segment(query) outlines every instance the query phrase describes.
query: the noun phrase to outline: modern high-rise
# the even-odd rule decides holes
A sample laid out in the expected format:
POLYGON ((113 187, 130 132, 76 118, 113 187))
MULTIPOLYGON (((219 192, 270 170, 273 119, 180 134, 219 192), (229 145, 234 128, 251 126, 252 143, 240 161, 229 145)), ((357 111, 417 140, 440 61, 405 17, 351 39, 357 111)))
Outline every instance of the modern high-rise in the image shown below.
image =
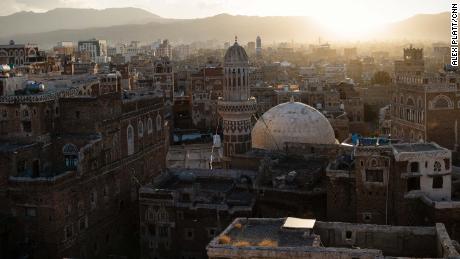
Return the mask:
POLYGON ((107 55, 107 41, 105 40, 90 39, 90 40, 83 41, 79 41, 78 44, 78 51, 82 52, 86 52, 90 54, 89 55, 92 61, 93 61, 98 57, 108 56, 107 55))
POLYGON ((262 50, 262 46, 261 37, 259 36, 257 36, 256 41, 256 55, 259 56, 261 55, 262 50))
POLYGON ((250 93, 249 80, 249 60, 245 50, 238 43, 236 38, 234 44, 227 51, 224 57, 224 77, 223 98, 218 101, 218 113, 223 117, 224 155, 228 157, 234 154, 242 154, 248 151, 251 147, 251 118, 256 110, 256 103, 255 98, 251 98, 250 93))

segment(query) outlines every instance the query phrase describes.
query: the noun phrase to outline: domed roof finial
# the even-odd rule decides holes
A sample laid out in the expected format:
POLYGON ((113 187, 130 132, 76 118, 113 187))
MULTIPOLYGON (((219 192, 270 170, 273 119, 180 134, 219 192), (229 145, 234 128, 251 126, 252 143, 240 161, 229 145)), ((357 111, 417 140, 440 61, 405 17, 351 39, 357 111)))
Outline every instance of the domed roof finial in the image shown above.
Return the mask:
POLYGON ((238 41, 236 34, 235 36, 235 43, 237 43, 237 39, 238 41))

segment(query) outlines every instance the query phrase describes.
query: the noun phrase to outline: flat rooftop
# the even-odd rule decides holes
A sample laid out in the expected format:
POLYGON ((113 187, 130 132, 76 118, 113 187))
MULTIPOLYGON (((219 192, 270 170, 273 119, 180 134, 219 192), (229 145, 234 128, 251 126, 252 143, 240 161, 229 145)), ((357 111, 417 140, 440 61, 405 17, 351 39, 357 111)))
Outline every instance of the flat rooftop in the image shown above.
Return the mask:
POLYGON ((441 151, 445 150, 445 149, 433 143, 403 143, 399 144, 394 144, 392 145, 393 149, 399 153, 404 152, 418 152, 437 151, 441 151))
POLYGON ((297 258, 380 258, 387 257, 392 258, 396 257, 403 258, 456 258, 460 256, 442 223, 438 223, 434 226, 415 227, 378 225, 332 222, 325 222, 293 218, 237 218, 218 236, 213 239, 207 247, 208 257, 213 258, 297 258))
POLYGON ((305 236, 303 231, 291 231, 287 229, 283 232, 283 226, 285 222, 285 218, 273 219, 253 218, 255 219, 243 219, 236 223, 226 234, 230 239, 230 244, 235 245, 246 243, 251 246, 259 246, 270 245, 278 247, 291 247, 312 246, 316 246, 314 236, 305 236))
POLYGON ((183 169, 182 170, 176 169, 165 173, 156 178, 154 183, 141 187, 140 192, 144 198, 149 198, 161 197, 174 200, 183 205, 188 204, 193 207, 202 206, 213 206, 231 208, 237 206, 250 206, 254 203, 255 195, 250 191, 256 172, 239 170, 225 170, 221 169, 213 170, 195 169, 191 170, 183 169))

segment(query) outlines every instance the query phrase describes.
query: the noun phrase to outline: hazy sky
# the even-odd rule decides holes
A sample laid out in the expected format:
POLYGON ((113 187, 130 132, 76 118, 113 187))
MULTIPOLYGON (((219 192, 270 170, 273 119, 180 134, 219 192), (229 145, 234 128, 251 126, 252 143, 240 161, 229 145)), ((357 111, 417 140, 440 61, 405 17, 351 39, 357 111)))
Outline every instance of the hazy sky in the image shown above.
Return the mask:
POLYGON ((454 1, 440 0, 327 0, 208 0, 96 0, 2 0, 2 8, 0 8, 0 15, 7 15, 15 12, 24 10, 29 11, 44 11, 59 7, 95 8, 100 9, 102 8, 130 6, 143 8, 164 17, 181 18, 191 18, 208 16, 224 12, 234 14, 257 15, 265 16, 270 15, 292 15, 323 16, 329 13, 346 12, 352 15, 375 15, 386 21, 390 21, 407 17, 417 13, 435 13, 449 10, 449 3, 454 1))
POLYGON ((449 10, 451 1, 443 0, 326 0, 128 0, 8 0, 1 0, 0 15, 6 15, 20 11, 45 11, 59 7, 93 8, 100 9, 114 7, 123 7, 127 6, 138 7, 148 10, 163 17, 176 18, 190 18, 210 16, 221 13, 268 16, 288 16, 292 15, 305 16, 312 16, 327 26, 334 27, 338 30, 353 27, 356 32, 381 24, 403 19, 418 13, 437 13, 449 10))

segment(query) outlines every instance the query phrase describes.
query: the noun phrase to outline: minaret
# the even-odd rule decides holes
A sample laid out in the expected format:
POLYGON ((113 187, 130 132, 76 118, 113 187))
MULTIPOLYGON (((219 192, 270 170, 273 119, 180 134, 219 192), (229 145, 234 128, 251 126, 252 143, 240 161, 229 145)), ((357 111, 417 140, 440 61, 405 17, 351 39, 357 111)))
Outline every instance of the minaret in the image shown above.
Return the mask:
POLYGON ((257 36, 256 41, 256 56, 259 57, 261 56, 262 48, 262 44, 260 36, 257 36))
POLYGON ((224 136, 223 143, 224 156, 229 157, 235 154, 243 154, 251 149, 251 118, 256 110, 256 103, 255 98, 251 98, 250 94, 249 79, 249 60, 244 48, 239 45, 237 41, 237 37, 235 37, 235 43, 227 51, 224 57, 224 77, 223 96, 218 103, 218 111, 223 120, 223 132, 224 136))

